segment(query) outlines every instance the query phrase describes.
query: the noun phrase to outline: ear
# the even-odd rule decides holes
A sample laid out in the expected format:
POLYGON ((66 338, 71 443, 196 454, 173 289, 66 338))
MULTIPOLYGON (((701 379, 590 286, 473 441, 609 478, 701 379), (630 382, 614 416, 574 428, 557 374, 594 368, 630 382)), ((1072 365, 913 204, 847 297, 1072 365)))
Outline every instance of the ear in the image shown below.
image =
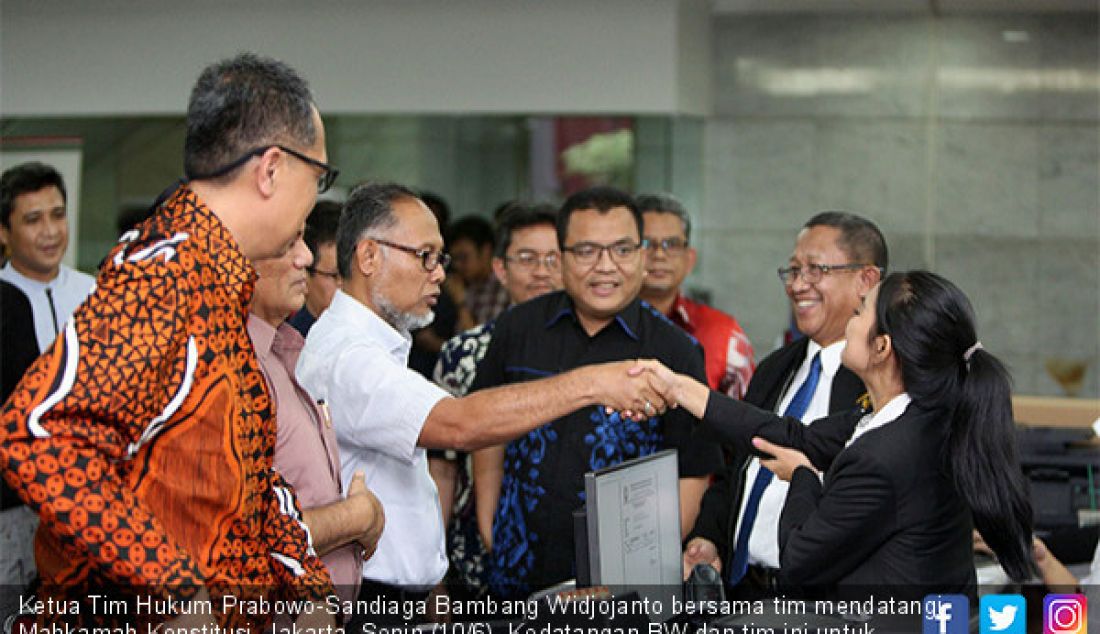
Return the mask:
POLYGON ((271 147, 261 155, 253 174, 257 189, 264 198, 270 198, 276 193, 276 177, 286 164, 286 155, 277 147, 271 147))
POLYGON ((690 275, 692 272, 697 262, 697 250, 693 247, 689 246, 685 251, 686 267, 686 275, 690 275))
POLYGON ((879 269, 873 266, 869 266, 859 270, 859 277, 861 284, 860 296, 865 295, 881 281, 881 274, 879 269))
POLYGON ((497 279, 502 285, 506 285, 507 272, 506 272, 504 260, 499 257, 492 257, 491 264, 493 273, 497 279))
POLYGON ((363 239, 356 245, 354 262, 359 271, 366 277, 370 277, 376 273, 379 267, 380 254, 378 246, 373 240, 367 239, 363 239))
POLYGON ((892 337, 887 334, 876 335, 874 339, 874 353, 877 360, 882 361, 889 358, 893 354, 892 341, 892 337))

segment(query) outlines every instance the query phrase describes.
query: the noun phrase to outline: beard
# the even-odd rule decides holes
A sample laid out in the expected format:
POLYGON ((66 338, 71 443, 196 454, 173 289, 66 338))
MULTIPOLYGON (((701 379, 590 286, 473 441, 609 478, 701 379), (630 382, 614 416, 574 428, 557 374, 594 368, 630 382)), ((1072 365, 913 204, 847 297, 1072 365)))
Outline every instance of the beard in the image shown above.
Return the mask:
POLYGON ((403 312, 396 308, 389 300, 376 290, 372 290, 372 303, 378 308, 381 317, 395 329, 404 335, 410 335, 412 331, 419 330, 431 324, 435 316, 434 311, 428 311, 424 316, 408 312, 403 312))

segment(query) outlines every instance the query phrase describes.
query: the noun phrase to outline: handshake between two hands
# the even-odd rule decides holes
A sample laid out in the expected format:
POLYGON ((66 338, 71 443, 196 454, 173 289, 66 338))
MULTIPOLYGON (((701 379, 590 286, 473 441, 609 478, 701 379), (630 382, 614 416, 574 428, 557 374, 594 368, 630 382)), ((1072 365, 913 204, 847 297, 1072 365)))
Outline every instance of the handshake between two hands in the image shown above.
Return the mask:
POLYGON ((593 382, 596 392, 596 400, 604 405, 604 411, 608 414, 618 412, 621 417, 636 420, 644 420, 653 416, 658 416, 680 405, 678 391, 682 378, 659 361, 652 359, 636 359, 592 365, 591 369, 595 375, 593 382))
MULTIPOLYGON (((608 414, 618 410, 622 417, 638 421, 663 414, 667 410, 682 407, 698 419, 703 418, 710 395, 709 388, 692 377, 674 372, 655 359, 641 359, 593 366, 602 373, 598 380, 599 391, 608 414)), ((760 455, 761 464, 782 480, 789 481, 798 467, 805 466, 820 476, 818 470, 801 451, 775 444, 761 437, 748 439, 760 455)))
POLYGON ((662 414, 668 410, 677 408, 680 403, 680 389, 684 381, 692 379, 675 373, 658 361, 649 358, 602 364, 593 368, 598 372, 595 383, 599 395, 598 400, 603 403, 608 414, 618 411, 622 417, 638 421, 662 414))

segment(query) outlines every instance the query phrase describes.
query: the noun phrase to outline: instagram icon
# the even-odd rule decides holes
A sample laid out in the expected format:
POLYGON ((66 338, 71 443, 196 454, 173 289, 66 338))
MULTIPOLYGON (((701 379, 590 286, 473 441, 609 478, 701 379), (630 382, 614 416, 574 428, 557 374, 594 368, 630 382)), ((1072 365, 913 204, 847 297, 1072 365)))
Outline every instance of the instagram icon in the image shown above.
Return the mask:
POLYGON ((1087 634, 1087 604, 1085 596, 1080 594, 1047 594, 1044 599, 1043 617, 1044 621, 1044 634, 1087 634))

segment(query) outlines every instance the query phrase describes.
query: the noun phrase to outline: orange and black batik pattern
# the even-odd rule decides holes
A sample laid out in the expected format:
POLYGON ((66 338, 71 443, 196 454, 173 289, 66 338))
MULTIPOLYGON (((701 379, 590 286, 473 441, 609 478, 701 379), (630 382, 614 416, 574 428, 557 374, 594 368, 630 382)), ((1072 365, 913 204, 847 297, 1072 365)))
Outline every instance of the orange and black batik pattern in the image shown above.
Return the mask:
MULTIPOLYGON (((35 553, 46 592, 77 597, 94 588, 153 593, 163 597, 187 597, 199 583, 207 586, 219 605, 218 595, 320 598, 332 593, 326 570, 313 552, 290 487, 271 468, 276 432, 273 408, 245 326, 255 273, 226 228, 186 187, 181 187, 149 222, 125 236, 106 259, 94 292, 75 314, 56 341, 30 369, 2 412, 0 459, 6 480, 42 516, 35 553)), ((243 623, 253 618, 239 613, 221 617, 222 623, 243 623)))

